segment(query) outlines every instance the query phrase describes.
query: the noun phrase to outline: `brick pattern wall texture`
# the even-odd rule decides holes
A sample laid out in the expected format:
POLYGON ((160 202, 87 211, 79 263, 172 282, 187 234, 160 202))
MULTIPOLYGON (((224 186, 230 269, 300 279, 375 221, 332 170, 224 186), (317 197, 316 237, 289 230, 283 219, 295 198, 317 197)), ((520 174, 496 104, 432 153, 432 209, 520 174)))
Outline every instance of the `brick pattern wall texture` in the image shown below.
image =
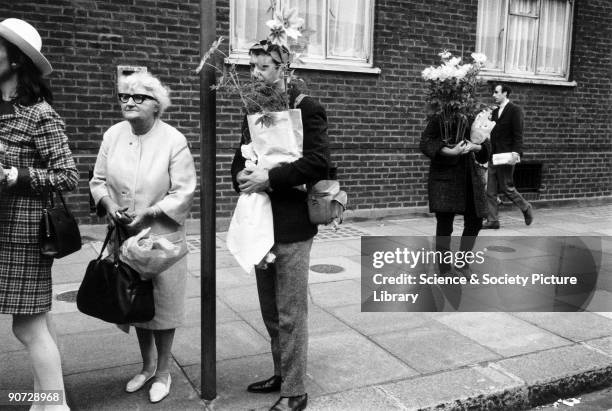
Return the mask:
MULTIPOLYGON (((374 63, 383 70, 379 75, 305 70, 297 72, 308 82, 309 94, 319 99, 327 109, 333 161, 338 168, 338 178, 350 197, 350 208, 357 209, 427 206, 428 160, 419 152, 418 143, 427 116, 424 107, 425 84, 419 76, 423 68, 437 63, 437 53, 443 49, 468 57, 475 47, 477 0, 458 2, 450 0, 376 0, 375 12, 374 63)), ((0 16, 24 18, 36 26, 43 37, 43 50, 56 69, 49 80, 55 95, 55 108, 66 121, 69 140, 81 174, 79 188, 69 196, 69 202, 82 224, 102 221, 89 213, 87 173, 94 162, 103 132, 121 119, 115 88, 116 65, 144 65, 172 89, 173 104, 163 119, 180 130, 188 137, 197 165, 199 161, 199 80, 193 70, 199 62, 199 2, 195 0, 171 1, 145 0, 70 0, 14 1, 0 0, 0 16)), ((611 40, 610 29, 612 25, 612 5, 606 0, 594 0, 575 4, 571 77, 579 85, 571 87, 514 83, 512 99, 526 111, 524 161, 543 160, 543 190, 527 195, 530 200, 582 199, 612 196, 612 126, 607 112, 612 104, 611 40)), ((238 140, 241 118, 239 101, 231 96, 217 94, 217 217, 229 217, 238 197, 231 187, 229 167, 238 140)), ((229 0, 217 0, 217 35, 229 36, 229 0)), ((488 85, 482 85, 480 97, 491 102, 488 85)), ((199 193, 190 217, 199 218, 199 193)))

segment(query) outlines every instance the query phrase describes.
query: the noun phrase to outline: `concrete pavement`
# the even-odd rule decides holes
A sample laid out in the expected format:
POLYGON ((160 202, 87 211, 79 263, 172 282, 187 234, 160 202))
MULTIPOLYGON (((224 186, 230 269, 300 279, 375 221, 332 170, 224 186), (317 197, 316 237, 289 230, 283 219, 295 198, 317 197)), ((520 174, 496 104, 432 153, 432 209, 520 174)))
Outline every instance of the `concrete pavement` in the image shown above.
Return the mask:
MULTIPOLYGON (((411 216, 346 222, 337 233, 323 227, 313 246, 309 284, 310 306, 310 337, 307 387, 312 410, 397 410, 428 408, 518 409, 541 403, 554 396, 567 397, 589 388, 612 384, 612 312, 552 313, 452 313, 361 313, 360 308, 360 235, 432 235, 436 221, 430 216, 411 216)), ((69 299, 78 287, 88 261, 96 255, 104 231, 101 227, 83 227, 83 237, 88 241, 81 251, 58 261, 54 266, 54 289, 53 314, 61 350, 68 398, 74 410, 191 409, 231 410, 250 409, 267 409, 278 396, 246 393, 248 383, 271 376, 272 368, 269 340, 260 316, 254 277, 243 272, 224 246, 225 233, 217 233, 217 398, 208 404, 199 399, 200 375, 200 258, 197 235, 188 236, 190 245, 186 325, 177 330, 173 351, 172 391, 169 397, 157 405, 149 404, 146 389, 130 395, 123 391, 126 381, 139 371, 140 359, 135 333, 127 335, 112 325, 80 314, 72 301, 59 301, 56 297, 69 299)), ((526 227, 517 208, 502 211, 501 230, 483 230, 481 236, 612 235, 612 205, 536 209, 536 219, 532 226, 526 227)), ((0 389, 31 390, 31 380, 26 353, 10 332, 10 316, 0 315, 0 389)), ((612 259, 612 244, 606 239, 604 267, 609 278, 612 259)), ((608 287, 596 296, 603 301, 612 297, 612 288, 608 287)), ((463 223, 457 218, 455 232, 459 233, 463 223)))

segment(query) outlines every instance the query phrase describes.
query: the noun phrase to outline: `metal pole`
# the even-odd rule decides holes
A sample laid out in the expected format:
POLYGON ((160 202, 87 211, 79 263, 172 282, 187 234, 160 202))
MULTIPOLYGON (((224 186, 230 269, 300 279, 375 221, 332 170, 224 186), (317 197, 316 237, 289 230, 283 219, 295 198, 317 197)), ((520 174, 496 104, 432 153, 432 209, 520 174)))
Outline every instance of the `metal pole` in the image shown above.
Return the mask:
MULTIPOLYGON (((206 400, 213 400, 216 396, 216 295, 215 214, 216 174, 215 170, 216 158, 216 96, 211 86, 215 84, 215 73, 213 68, 205 66, 200 73, 200 117, 201 125, 200 148, 200 175, 201 181, 200 204, 201 209, 200 218, 201 248, 201 397, 206 400)), ((201 56, 204 55, 216 38, 216 0, 200 0, 200 42, 201 56)))

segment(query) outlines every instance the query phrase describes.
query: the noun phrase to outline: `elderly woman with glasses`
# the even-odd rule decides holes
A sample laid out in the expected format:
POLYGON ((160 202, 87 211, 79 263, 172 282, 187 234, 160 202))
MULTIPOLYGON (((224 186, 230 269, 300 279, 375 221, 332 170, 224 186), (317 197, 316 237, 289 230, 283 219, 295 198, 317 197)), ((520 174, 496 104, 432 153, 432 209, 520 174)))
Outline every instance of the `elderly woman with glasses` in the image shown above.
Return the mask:
MULTIPOLYGON (((196 175, 193 159, 186 139, 182 133, 159 118, 170 105, 169 91, 157 78, 148 73, 140 72, 121 78, 118 83, 118 95, 123 116, 125 120, 109 128, 104 135, 90 185, 91 191, 100 215, 106 214, 110 224, 123 228, 130 234, 134 234, 147 227, 151 227, 151 232, 184 239, 185 233, 184 222, 191 208, 196 184, 196 175)), ((187 267, 186 256, 153 279, 155 307, 155 316, 150 322, 131 324, 135 327, 143 362, 142 370, 128 382, 125 389, 130 393, 139 390, 150 380, 154 379, 149 392, 150 402, 159 402, 168 395, 171 383, 170 370, 170 356, 175 330, 183 322, 187 267)))

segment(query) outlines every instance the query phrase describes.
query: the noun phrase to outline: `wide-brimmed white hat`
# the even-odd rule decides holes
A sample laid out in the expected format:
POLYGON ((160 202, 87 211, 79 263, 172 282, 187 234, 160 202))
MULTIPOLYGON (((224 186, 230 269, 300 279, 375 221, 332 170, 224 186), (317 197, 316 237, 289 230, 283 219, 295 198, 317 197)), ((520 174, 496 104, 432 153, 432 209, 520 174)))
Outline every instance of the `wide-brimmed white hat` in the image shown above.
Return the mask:
POLYGON ((35 65, 39 68, 43 75, 49 75, 53 70, 51 65, 41 52, 42 40, 36 29, 28 23, 22 20, 14 18, 8 18, 0 23, 0 36, 17 47, 32 60, 35 65))

